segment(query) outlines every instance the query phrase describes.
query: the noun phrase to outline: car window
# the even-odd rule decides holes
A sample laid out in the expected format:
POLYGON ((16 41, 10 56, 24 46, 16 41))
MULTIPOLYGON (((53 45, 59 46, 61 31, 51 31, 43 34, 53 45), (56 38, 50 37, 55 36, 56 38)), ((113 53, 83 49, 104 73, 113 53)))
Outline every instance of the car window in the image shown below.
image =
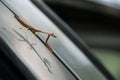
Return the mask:
POLYGON ((78 79, 87 80, 106 80, 106 79, 102 73, 97 69, 77 46, 60 30, 59 29, 45 14, 37 8, 28 0, 4 0, 3 2, 7 3, 8 7, 9 7, 24 21, 38 29, 49 32, 49 33, 53 33, 58 37, 56 38, 50 38, 48 43, 53 49, 53 51, 55 54, 56 55, 51 54, 51 53, 48 49, 43 43, 44 43, 47 37, 47 35, 42 33, 37 34, 38 38, 39 36, 41 40, 39 40, 36 36, 33 40, 32 38, 33 34, 30 30, 23 30, 19 28, 24 28, 24 26, 16 20, 15 15, 2 3, 0 3, 0 8, 1 12, 0 17, 0 35, 14 52, 16 55, 24 64, 31 72, 37 79, 50 80, 74 80, 78 79), (58 58, 56 58, 56 56, 54 56, 57 55, 58 58), (40 41, 42 40, 43 42, 40 41))

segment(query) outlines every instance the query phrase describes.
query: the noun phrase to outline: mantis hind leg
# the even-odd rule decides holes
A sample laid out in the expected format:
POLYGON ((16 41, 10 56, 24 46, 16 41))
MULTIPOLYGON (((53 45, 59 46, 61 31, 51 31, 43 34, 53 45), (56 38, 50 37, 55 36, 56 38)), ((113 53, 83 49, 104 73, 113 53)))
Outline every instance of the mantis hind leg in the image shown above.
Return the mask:
POLYGON ((18 29, 24 30, 28 30, 28 28, 22 27, 21 27, 18 29))

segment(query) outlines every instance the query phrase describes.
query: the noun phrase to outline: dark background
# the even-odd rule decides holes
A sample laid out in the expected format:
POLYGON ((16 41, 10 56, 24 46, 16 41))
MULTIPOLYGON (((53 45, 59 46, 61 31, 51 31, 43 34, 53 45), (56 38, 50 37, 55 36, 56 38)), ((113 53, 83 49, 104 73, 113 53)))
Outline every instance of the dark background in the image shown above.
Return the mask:
MULTIPOLYGON (((120 75, 119 77, 120 71, 119 69, 120 65, 120 61, 119 63, 120 57, 120 28, 119 30, 120 22, 120 3, 116 2, 116 0, 115 0, 112 2, 104 2, 104 0, 97 0, 101 2, 97 2, 94 0, 95 1, 82 0, 44 0, 48 5, 48 6, 52 8, 53 12, 54 11, 76 32, 84 42, 88 45, 90 49, 93 53, 101 62, 109 71, 112 75, 116 77, 116 79, 120 79, 120 75)), ((113 0, 109 0, 111 1, 113 0)))

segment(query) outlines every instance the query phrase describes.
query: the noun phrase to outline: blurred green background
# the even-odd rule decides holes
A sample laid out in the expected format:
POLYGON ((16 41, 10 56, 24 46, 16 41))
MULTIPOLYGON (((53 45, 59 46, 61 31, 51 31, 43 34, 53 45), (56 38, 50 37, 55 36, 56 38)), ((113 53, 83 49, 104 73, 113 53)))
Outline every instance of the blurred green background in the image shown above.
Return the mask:
POLYGON ((118 51, 109 50, 103 49, 92 49, 94 54, 99 60, 100 62, 101 60, 101 62, 113 76, 118 80, 120 80, 120 52, 118 51))
POLYGON ((120 1, 118 0, 44 0, 48 5, 50 7, 69 25, 71 26, 71 27, 80 37, 89 47, 93 54, 107 69, 117 80, 120 80, 120 28, 119 30, 120 24, 120 1))

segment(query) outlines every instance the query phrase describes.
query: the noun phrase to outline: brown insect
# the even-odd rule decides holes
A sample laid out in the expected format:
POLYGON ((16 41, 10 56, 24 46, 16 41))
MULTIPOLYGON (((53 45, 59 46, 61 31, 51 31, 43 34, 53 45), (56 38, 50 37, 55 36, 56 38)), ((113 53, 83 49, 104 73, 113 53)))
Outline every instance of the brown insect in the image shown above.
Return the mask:
MULTIPOLYGON (((14 17, 16 18, 18 22, 22 24, 26 29, 31 31, 35 34, 33 35, 37 35, 37 32, 40 32, 48 35, 47 39, 46 39, 45 43, 48 49, 52 52, 53 52, 53 50, 49 44, 48 45, 48 41, 50 37, 51 36, 55 38, 56 38, 56 35, 53 33, 49 33, 36 28, 30 25, 26 22, 24 21, 19 17, 15 15, 14 17)), ((20 29, 22 29, 21 27, 20 29)))
MULTIPOLYGON (((46 39, 45 43, 48 49, 52 52, 53 52, 53 50, 48 43, 48 41, 50 37, 51 36, 56 38, 55 34, 53 33, 50 34, 50 33, 40 30, 30 25, 26 22, 23 20, 18 16, 17 15, 13 10, 14 9, 11 9, 9 4, 7 2, 3 0, 4 1, 0 0, 0 2, 10 10, 14 15, 15 19, 17 19, 18 22, 22 24, 20 25, 22 25, 28 30, 32 31, 34 34, 35 35, 37 35, 37 32, 40 32, 48 35, 47 39, 46 39), (8 6, 9 5, 9 8, 8 6)), ((20 29, 22 29, 21 27, 20 29)))

